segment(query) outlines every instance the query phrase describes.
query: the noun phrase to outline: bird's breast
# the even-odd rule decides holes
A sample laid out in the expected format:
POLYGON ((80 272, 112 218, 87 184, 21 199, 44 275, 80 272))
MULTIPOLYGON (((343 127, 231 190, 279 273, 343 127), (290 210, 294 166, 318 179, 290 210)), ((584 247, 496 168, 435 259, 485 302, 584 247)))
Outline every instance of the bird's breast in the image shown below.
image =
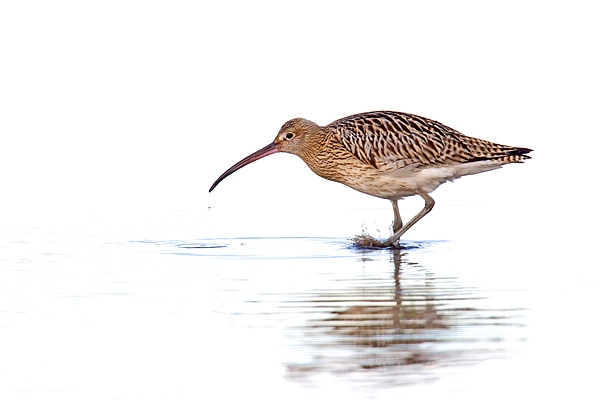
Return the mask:
POLYGON ((394 170, 392 171, 378 171, 374 169, 365 171, 361 173, 350 173, 345 175, 342 183, 360 192, 381 198, 390 199, 398 199, 414 195, 420 192, 430 193, 439 187, 443 183, 456 178, 456 173, 455 168, 446 166, 447 167, 432 167, 407 171, 394 170))
POLYGON ((500 167, 500 163, 486 161, 470 163, 423 164, 417 160, 404 157, 378 158, 376 165, 363 162, 353 154, 338 146, 333 146, 311 154, 303 154, 302 158, 312 171, 323 178, 344 184, 360 192, 381 198, 390 199, 398 199, 414 195, 420 192, 430 193, 446 182, 463 176, 477 173, 500 167))

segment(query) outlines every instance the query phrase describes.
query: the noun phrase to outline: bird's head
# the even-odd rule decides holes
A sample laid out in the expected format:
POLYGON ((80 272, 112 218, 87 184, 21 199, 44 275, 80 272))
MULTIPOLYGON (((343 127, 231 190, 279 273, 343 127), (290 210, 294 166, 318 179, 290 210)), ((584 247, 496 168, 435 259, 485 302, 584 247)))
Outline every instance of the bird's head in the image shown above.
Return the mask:
POLYGON ((300 118, 296 118, 287 122, 282 126, 273 143, 276 146, 278 146, 280 152, 284 152, 294 154, 303 158, 304 155, 314 150, 319 140, 321 129, 318 125, 311 121, 300 118))
POLYGON ((209 190, 210 193, 221 181, 234 172, 251 163, 269 155, 280 152, 291 153, 299 156, 304 159, 312 152, 319 143, 321 128, 315 123, 305 119, 300 118, 296 118, 285 123, 282 127, 272 143, 241 160, 226 171, 215 181, 209 190))

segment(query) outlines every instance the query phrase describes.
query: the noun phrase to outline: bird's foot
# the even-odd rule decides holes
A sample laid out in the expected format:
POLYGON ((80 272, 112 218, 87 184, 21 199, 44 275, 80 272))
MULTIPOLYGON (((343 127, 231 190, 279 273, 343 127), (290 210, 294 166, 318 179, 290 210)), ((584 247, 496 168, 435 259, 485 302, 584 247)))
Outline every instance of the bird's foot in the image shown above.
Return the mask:
POLYGON ((368 234, 364 233, 356 236, 354 238, 350 239, 351 243, 355 246, 363 248, 400 248, 399 241, 395 243, 389 242, 389 240, 383 240, 375 238, 368 234))

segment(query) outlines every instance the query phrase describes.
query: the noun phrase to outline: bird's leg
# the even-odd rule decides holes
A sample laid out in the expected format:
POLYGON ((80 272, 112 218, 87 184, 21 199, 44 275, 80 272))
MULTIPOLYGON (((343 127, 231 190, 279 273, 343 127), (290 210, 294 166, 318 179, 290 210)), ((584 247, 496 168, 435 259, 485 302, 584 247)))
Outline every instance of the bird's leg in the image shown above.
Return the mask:
POLYGON ((394 214, 393 231, 394 234, 398 232, 402 228, 403 224, 400 214, 398 206, 398 201, 396 200, 390 200, 392 204, 394 214))
MULTIPOLYGON (((417 192, 425 201, 425 205, 423 209, 416 215, 405 225, 397 232, 394 232, 394 234, 384 242, 384 246, 391 246, 396 243, 405 232, 424 216, 431 211, 435 203, 434 199, 424 192, 417 192)), ((396 216, 396 212, 397 204, 394 210, 396 216)))

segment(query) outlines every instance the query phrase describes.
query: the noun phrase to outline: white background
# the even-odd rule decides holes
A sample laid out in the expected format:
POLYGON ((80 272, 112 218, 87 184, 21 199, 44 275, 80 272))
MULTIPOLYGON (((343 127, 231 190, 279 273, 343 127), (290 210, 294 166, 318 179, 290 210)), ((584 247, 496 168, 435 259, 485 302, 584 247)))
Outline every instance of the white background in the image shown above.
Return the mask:
MULTIPOLYGON (((490 271, 491 279, 520 281, 542 296, 534 300, 533 343, 527 366, 538 366, 543 373, 535 382, 542 384, 547 376, 567 379, 562 388, 569 389, 569 364, 581 367, 599 355, 588 347, 594 343, 591 290, 574 307, 556 294, 567 284, 572 295, 582 287, 597 287, 596 246, 598 215, 596 203, 599 91, 598 13, 594 2, 506 1, 495 3, 470 1, 270 2, 126 1, 79 2, 7 1, 0 3, 0 218, 6 224, 82 223, 87 231, 98 221, 127 221, 138 226, 178 210, 191 210, 183 221, 168 221, 198 238, 254 236, 353 236, 364 226, 385 236, 393 215, 388 203, 316 177, 297 157, 279 154, 263 159, 230 176, 209 196, 208 188, 220 174, 238 160, 271 142, 286 119, 303 116, 323 125, 352 113, 384 109, 409 112, 432 118, 469 135, 505 144, 533 148, 532 161, 444 185, 434 193, 436 209, 406 234, 409 239, 461 239, 452 257, 468 259, 473 250, 481 257, 516 259, 531 269, 503 274, 501 270, 490 271), (587 340, 574 341, 570 325, 554 331, 554 320, 569 316, 587 340), (560 342, 563 365, 548 350, 560 342)), ((401 202, 404 220, 422 206, 420 198, 401 202)), ((525 374, 515 378, 526 385, 525 374)))
MULTIPOLYGON (((286 119, 301 116, 323 124, 356 112, 384 109, 410 112, 435 119, 471 136, 534 149, 532 163, 465 179, 436 191, 440 216, 444 205, 471 203, 482 204, 499 195, 508 208, 525 206, 530 210, 515 210, 523 224, 532 218, 532 204, 552 219, 536 221, 564 234, 558 213, 567 218, 580 218, 595 211, 583 208, 594 183, 594 156, 598 141, 598 33, 593 2, 505 2, 494 4, 475 2, 251 2, 3 2, 0 8, 0 108, 2 212, 8 214, 95 212, 109 215, 197 207, 203 219, 209 206, 236 218, 221 234, 253 234, 245 229, 277 215, 290 225, 273 235, 296 235, 293 225, 314 213, 316 222, 342 208, 375 207, 390 208, 388 203, 317 178, 295 156, 277 154, 233 174, 209 196, 206 189, 229 165, 270 142, 286 119)), ((429 216, 411 232, 419 236, 419 227, 431 231, 433 218, 429 216)), ((366 218, 345 212, 357 231, 366 218)), ((323 225, 324 234, 348 234, 323 225)), ((389 219, 376 228, 388 229, 389 219)))

